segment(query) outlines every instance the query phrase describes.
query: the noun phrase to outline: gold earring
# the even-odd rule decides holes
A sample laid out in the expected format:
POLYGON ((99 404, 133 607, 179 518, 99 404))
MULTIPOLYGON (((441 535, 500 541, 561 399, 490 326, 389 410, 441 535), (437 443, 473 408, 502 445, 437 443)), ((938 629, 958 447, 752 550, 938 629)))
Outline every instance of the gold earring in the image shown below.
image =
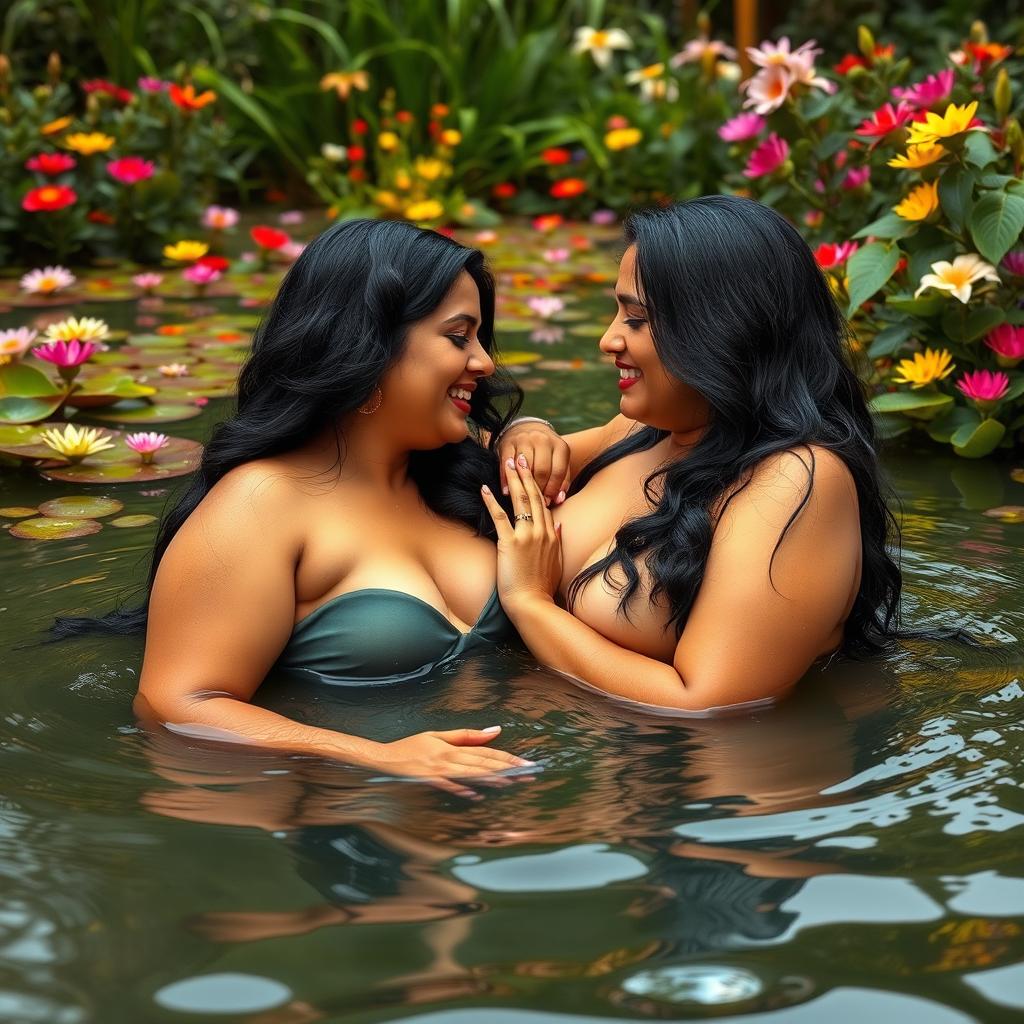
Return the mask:
POLYGON ((375 413, 382 403, 383 397, 383 392, 378 384, 375 388, 376 400, 372 407, 361 406, 358 410, 359 414, 370 415, 375 413))

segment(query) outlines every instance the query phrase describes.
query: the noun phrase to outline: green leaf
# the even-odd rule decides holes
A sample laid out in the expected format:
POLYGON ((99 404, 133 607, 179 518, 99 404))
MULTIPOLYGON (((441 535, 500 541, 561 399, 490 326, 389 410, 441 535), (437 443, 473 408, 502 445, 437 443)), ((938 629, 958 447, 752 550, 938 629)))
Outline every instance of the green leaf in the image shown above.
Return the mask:
POLYGON ((975 172, 969 168, 956 166, 946 172, 939 181, 938 194, 943 211, 958 231, 962 228, 970 214, 975 183, 975 172))
POLYGON ((963 458, 981 458, 990 453, 998 446, 1006 431, 1005 425, 995 419, 986 419, 976 426, 965 424, 952 435, 951 440, 955 453, 963 458))
POLYGON ((0 367, 0 423, 21 424, 36 422, 47 419, 63 405, 66 398, 66 391, 57 387, 45 374, 32 367, 17 362, 0 367))
POLYGON ((977 202, 970 219, 971 234, 979 253, 992 264, 998 264, 1018 239, 1024 226, 1024 197, 1007 192, 992 192, 985 193, 977 202))
POLYGON ((946 304, 945 298, 940 295, 923 295, 917 298, 906 294, 886 296, 886 306, 898 311, 921 317, 928 317, 937 315, 942 311, 946 304))
POLYGON ((868 350, 868 358, 874 359, 895 354, 909 338, 913 332, 911 328, 904 324, 895 324, 880 330, 871 343, 868 350))
POLYGON ((889 212, 869 224, 856 233, 853 237, 857 239, 873 235, 880 238, 897 239, 903 238, 914 233, 918 227, 917 223, 906 220, 893 212, 889 212))
POLYGON ((893 274, 899 259, 899 251, 896 246, 875 242, 862 247, 850 258, 848 264, 849 286, 849 312, 851 313, 883 287, 893 274))
POLYGON ((964 153, 966 161, 976 167, 983 168, 997 159, 998 155, 989 137, 985 132, 973 131, 968 134, 964 147, 964 153))
POLYGON ((879 439, 886 440, 892 439, 908 432, 913 426, 912 422, 905 417, 897 414, 876 413, 874 419, 876 434, 879 439))
POLYGON ((1010 376, 1011 383, 1009 388, 1002 400, 1007 402, 1012 401, 1024 394, 1024 375, 1019 375, 1015 374, 1010 376))
POLYGON ((975 409, 962 406, 956 406, 930 422, 927 427, 927 432, 932 439, 941 443, 949 443, 952 437, 959 429, 969 426, 972 430, 981 424, 982 418, 975 409))
POLYGON ((948 306, 942 320, 942 328, 948 338, 961 343, 967 343, 977 340, 1005 321, 1005 315, 1002 310, 991 306, 983 306, 965 312, 965 307, 955 299, 948 306))
POLYGON ((946 408, 953 404, 953 398, 948 395, 932 391, 897 391, 884 393, 876 396, 870 402, 871 409, 878 413, 888 413, 899 412, 911 414, 920 419, 930 419, 946 408))

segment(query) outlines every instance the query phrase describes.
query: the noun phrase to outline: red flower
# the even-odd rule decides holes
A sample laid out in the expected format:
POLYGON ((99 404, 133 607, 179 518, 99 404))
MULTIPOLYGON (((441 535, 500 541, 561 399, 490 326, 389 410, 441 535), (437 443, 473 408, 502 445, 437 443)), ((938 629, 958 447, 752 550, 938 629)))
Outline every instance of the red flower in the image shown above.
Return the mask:
POLYGON ((68 186, 60 185, 49 185, 32 189, 24 197, 21 204, 23 209, 30 212, 59 210, 74 204, 77 200, 77 193, 68 186))
POLYGON ((571 159, 571 154, 569 150, 561 147, 551 147, 546 149, 541 153, 541 157, 544 162, 550 165, 563 165, 569 163, 571 159))
POLYGON ((846 54, 838 64, 834 65, 835 72, 841 75, 845 76, 853 69, 859 67, 863 68, 867 67, 866 61, 860 56, 852 54, 846 54))
POLYGON ((895 108, 891 103, 887 103, 873 113, 871 117, 864 120, 856 130, 856 134, 880 139, 902 126, 914 116, 915 112, 911 105, 901 101, 895 108))
POLYGON ((432 138, 438 136, 443 129, 442 123, 436 120, 430 120, 428 123, 428 133, 432 138))
POLYGON ((108 212, 101 210, 92 210, 87 215, 87 220, 93 223, 107 225, 111 225, 115 223, 115 217, 108 212))
POLYGON ((352 133, 355 135, 363 135, 367 133, 369 126, 367 122, 360 118, 356 118, 352 124, 352 133))
POLYGON ((169 88, 169 97, 173 103, 185 112, 191 112, 199 110, 216 100, 216 94, 210 89, 196 95, 195 87, 191 84, 181 87, 176 84, 171 84, 169 88))
POLYGON ((347 151, 347 156, 352 163, 359 162, 365 159, 366 153, 365 149, 360 146, 350 146, 347 151))
POLYGON ((153 162, 134 156, 126 156, 107 163, 107 171, 114 179, 123 184, 130 185, 151 178, 156 171, 153 162))
POLYGON ((404 110, 399 110, 395 116, 399 124, 411 124, 414 120, 414 116, 410 111, 404 110))
POLYGON ((491 191, 494 197, 504 199, 514 197, 517 193, 517 187, 512 182, 503 182, 493 186, 491 191))
POLYGON ((230 265, 230 261, 224 257, 213 255, 206 255, 197 260, 194 265, 202 265, 221 272, 226 271, 230 265))
POLYGON ((76 166, 76 161, 71 155, 60 153, 40 153, 26 161, 25 166, 28 170, 41 172, 46 175, 55 176, 70 170, 76 166))
POLYGON ((566 178, 555 182, 551 187, 549 191, 550 195, 556 198, 571 198, 582 194, 587 190, 587 186, 586 182, 578 178, 566 178))
POLYGON ((252 239, 259 247, 269 250, 277 250, 289 243, 290 237, 287 233, 269 226, 259 225, 251 229, 250 234, 252 239))
POLYGON ((359 166, 351 168, 348 173, 349 180, 356 182, 360 182, 366 180, 366 173, 365 169, 359 166))
POLYGON ((109 95, 122 104, 127 104, 132 100, 133 94, 128 90, 118 86, 114 83, 102 79, 84 80, 80 83, 81 87, 86 94, 99 93, 109 95))

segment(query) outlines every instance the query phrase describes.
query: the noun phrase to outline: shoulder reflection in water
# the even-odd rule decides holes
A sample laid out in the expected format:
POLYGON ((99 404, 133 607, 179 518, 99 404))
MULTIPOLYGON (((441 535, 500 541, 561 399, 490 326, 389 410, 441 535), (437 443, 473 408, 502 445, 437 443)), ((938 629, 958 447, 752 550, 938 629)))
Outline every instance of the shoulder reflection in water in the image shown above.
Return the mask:
MULTIPOLYGON (((413 717, 417 728, 459 727, 462 717, 488 715, 503 725, 507 747, 545 766, 536 779, 499 778, 472 803, 412 781, 376 780, 357 769, 185 741, 166 732, 151 733, 143 742, 154 771, 166 784, 149 789, 142 801, 151 812, 188 821, 259 829, 282 837, 291 847, 296 871, 321 897, 316 903, 281 912, 253 908, 204 913, 188 922, 194 932, 218 942, 246 942, 306 934, 335 926, 414 925, 420 954, 397 954, 385 983, 409 1003, 502 988, 509 975, 596 977, 631 963, 746 946, 783 935, 794 916, 779 908, 809 877, 842 869, 815 859, 806 845, 783 839, 724 847, 680 841, 674 826, 710 817, 771 814, 843 802, 822 792, 854 774, 857 724, 887 706, 886 684, 861 667, 820 674, 786 704, 752 716, 668 721, 601 702, 557 677, 518 664, 497 679, 490 664, 471 659, 441 682, 376 694, 372 709, 357 707, 366 696, 267 690, 269 700, 288 701, 288 714, 322 725, 358 727, 378 739, 407 732, 413 717)), ((353 944, 351 967, 367 955, 353 944)))

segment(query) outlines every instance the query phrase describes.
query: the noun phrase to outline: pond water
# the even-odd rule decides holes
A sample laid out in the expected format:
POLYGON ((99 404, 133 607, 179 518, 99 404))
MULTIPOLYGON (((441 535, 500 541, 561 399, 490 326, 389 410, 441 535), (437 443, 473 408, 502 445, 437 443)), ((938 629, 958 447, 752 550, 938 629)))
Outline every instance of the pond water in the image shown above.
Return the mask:
MULTIPOLYGON (((817 670, 778 708, 726 719, 669 719, 607 701, 541 669, 522 651, 504 650, 464 660, 417 684, 346 693, 269 679, 257 699, 296 719, 384 740, 426 729, 503 724, 500 746, 543 765, 536 780, 481 791, 476 802, 348 767, 141 732, 131 714, 142 641, 89 640, 42 647, 29 645, 59 612, 104 611, 143 580, 155 528, 113 529, 76 539, 40 543, 0 533, 3 795, 0 817, 0 1020, 49 1024, 226 1021, 257 1023, 408 1020, 423 1024, 547 1024, 622 1019, 947 1022, 1019 1020, 1024 1004, 1024 768, 1022 657, 1024 525, 984 516, 992 507, 1024 504, 1012 463, 973 463, 906 445, 885 454, 886 466, 903 506, 906 613, 911 624, 961 624, 985 642, 981 648, 914 642, 884 659, 817 670)), ((533 341, 521 301, 539 281, 505 274, 504 344, 528 393, 526 409, 569 429, 601 421, 618 401, 613 372, 597 358, 595 330, 609 314, 596 255, 581 250, 549 278, 572 302, 533 341)), ((115 495, 129 514, 160 514, 175 483, 82 486, 6 470, 0 476, 0 506, 33 506, 50 498, 85 493, 115 495)), ((133 331, 218 313, 226 324, 252 312, 226 296, 202 304, 173 300, 141 310, 131 300, 62 308, 133 331)), ((196 418, 154 428, 201 441, 230 404, 214 397, 196 418)), ((25 323, 40 312, 11 309, 0 326, 25 323)))

